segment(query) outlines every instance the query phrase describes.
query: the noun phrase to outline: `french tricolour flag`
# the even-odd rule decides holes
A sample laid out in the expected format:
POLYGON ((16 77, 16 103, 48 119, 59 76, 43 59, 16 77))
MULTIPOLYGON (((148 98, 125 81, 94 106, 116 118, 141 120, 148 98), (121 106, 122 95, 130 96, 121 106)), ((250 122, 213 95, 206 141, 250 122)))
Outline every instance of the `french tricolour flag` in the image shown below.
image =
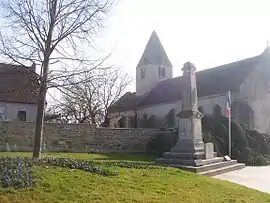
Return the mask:
POLYGON ((231 115, 231 92, 229 91, 227 95, 226 104, 225 115, 228 119, 231 115))

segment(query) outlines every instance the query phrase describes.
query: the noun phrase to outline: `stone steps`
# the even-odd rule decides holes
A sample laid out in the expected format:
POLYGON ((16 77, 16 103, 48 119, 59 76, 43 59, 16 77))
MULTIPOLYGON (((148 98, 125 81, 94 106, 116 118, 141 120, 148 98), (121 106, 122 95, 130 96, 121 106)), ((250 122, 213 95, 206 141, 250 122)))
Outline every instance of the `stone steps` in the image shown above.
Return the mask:
POLYGON ((237 163, 232 165, 231 165, 220 168, 210 170, 199 173, 200 175, 209 176, 209 177, 218 175, 226 173, 232 171, 241 169, 245 168, 245 164, 241 163, 237 163))
POLYGON ((223 157, 216 157, 212 159, 193 160, 178 159, 174 158, 160 158, 156 160, 157 163, 166 165, 170 164, 171 165, 184 165, 186 166, 190 165, 191 162, 197 162, 195 163, 199 166, 203 166, 209 164, 225 161, 223 157))
POLYGON ((167 166, 178 168, 186 170, 193 172, 200 173, 209 171, 225 167, 231 166, 236 164, 238 162, 235 160, 231 160, 233 161, 225 161, 209 164, 197 167, 191 166, 180 165, 174 164, 167 164, 167 166))
POLYGON ((196 168, 196 172, 199 173, 212 170, 225 167, 230 166, 237 164, 237 161, 236 160, 232 160, 230 161, 225 161, 209 164, 201 166, 196 168))
POLYGON ((178 168, 192 172, 198 173, 202 175, 211 176, 219 175, 220 174, 235 170, 241 169, 245 167, 245 164, 240 164, 235 160, 226 161, 223 157, 216 157, 212 159, 192 160, 185 160, 173 158, 161 158, 156 160, 157 163, 161 165, 166 166, 178 168))
POLYGON ((209 160, 209 162, 201 166, 194 166, 182 165, 178 163, 174 162, 164 161, 162 165, 164 165, 168 166, 182 169, 193 172, 200 173, 209 171, 213 170, 230 166, 237 164, 237 162, 236 160, 226 161, 219 159, 212 159, 214 160, 209 160))

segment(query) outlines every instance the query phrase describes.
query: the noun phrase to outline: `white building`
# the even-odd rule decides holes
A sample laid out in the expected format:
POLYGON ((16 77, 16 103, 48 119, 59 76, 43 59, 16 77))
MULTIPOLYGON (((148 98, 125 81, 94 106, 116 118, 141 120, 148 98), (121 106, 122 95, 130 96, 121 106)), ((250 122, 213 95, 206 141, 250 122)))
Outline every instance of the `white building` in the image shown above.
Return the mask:
MULTIPOLYGON (((270 133, 270 53, 267 48, 263 53, 257 56, 241 60, 201 71, 196 72, 198 94, 199 100, 199 109, 205 114, 225 114, 225 105, 228 91, 232 91, 232 118, 241 123, 246 123, 250 129, 255 129, 261 132, 270 133)), ((127 93, 117 102, 110 108, 110 127, 145 127, 146 122, 152 127, 164 127, 162 126, 176 127, 177 114, 181 111, 181 90, 182 76, 173 78, 171 63, 156 33, 157 32, 153 32, 147 44, 143 54, 136 68, 136 93, 127 93)))
POLYGON ((35 72, 35 67, 26 67, 13 65, 9 64, 5 64, 1 63, 0 66, 0 120, 6 120, 29 121, 35 121, 37 113, 38 91, 39 86, 37 74, 35 72))

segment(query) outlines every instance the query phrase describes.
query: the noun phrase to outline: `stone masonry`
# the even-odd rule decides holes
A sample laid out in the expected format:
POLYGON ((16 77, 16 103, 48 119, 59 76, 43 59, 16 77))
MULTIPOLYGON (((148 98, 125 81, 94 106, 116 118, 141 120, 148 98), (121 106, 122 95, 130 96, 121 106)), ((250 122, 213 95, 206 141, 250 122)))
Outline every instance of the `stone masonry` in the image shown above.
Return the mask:
MULTIPOLYGON (((137 129, 97 128, 87 124, 70 124, 46 123, 44 127, 44 132, 43 147, 44 151, 58 151, 81 152, 144 152, 147 144, 151 137, 161 131, 157 129, 137 129)), ((24 122, 2 121, 0 124, 0 151, 7 151, 8 147, 12 151, 31 151, 33 147, 35 123, 33 122, 24 122)))
POLYGON ((221 174, 230 171, 240 169, 246 166, 243 164, 238 164, 236 160, 225 160, 224 157, 215 157, 214 149, 212 143, 208 143, 205 148, 202 138, 202 132, 201 119, 203 115, 198 111, 198 103, 196 81, 196 77, 195 73, 196 69, 193 63, 187 62, 182 69, 183 71, 183 91, 181 92, 182 96, 182 111, 178 115, 180 119, 179 120, 178 140, 175 146, 168 152, 164 153, 164 158, 160 158, 156 160, 158 164, 165 165, 180 168, 191 171, 200 173, 202 175, 206 175, 211 176, 221 174))

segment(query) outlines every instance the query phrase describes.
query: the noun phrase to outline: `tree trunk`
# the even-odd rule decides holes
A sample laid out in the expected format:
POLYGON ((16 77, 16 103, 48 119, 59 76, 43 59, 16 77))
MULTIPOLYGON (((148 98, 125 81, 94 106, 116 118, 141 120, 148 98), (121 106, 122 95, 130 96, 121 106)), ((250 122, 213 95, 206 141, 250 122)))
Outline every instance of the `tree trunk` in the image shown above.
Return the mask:
POLYGON ((48 56, 46 60, 44 60, 44 67, 40 67, 43 68, 43 76, 41 80, 41 83, 39 95, 38 107, 36 121, 35 132, 35 136, 33 154, 33 158, 41 158, 41 150, 43 137, 43 133, 44 115, 46 100, 47 86, 47 82, 49 63, 49 58, 48 56))
MULTIPOLYGON (((43 79, 45 78, 43 78, 40 89, 39 96, 38 107, 36 121, 35 132, 35 136, 33 154, 33 158, 38 158, 38 160, 41 156, 41 149, 43 137, 43 131, 44 117, 44 113, 46 98, 47 87, 46 82, 48 81, 43 79)), ((47 73, 46 74, 47 76, 47 73)))
POLYGON ((41 67, 42 73, 41 83, 39 95, 38 107, 36 120, 35 137, 33 153, 33 158, 38 158, 38 160, 41 156, 41 149, 43 137, 44 112, 45 108, 46 97, 47 89, 47 81, 48 77, 49 67, 50 56, 52 52, 53 51, 51 47, 52 43, 53 27, 54 29, 55 17, 56 13, 57 1, 53 0, 51 1, 50 2, 50 21, 51 21, 46 42, 45 43, 44 59, 41 67))

